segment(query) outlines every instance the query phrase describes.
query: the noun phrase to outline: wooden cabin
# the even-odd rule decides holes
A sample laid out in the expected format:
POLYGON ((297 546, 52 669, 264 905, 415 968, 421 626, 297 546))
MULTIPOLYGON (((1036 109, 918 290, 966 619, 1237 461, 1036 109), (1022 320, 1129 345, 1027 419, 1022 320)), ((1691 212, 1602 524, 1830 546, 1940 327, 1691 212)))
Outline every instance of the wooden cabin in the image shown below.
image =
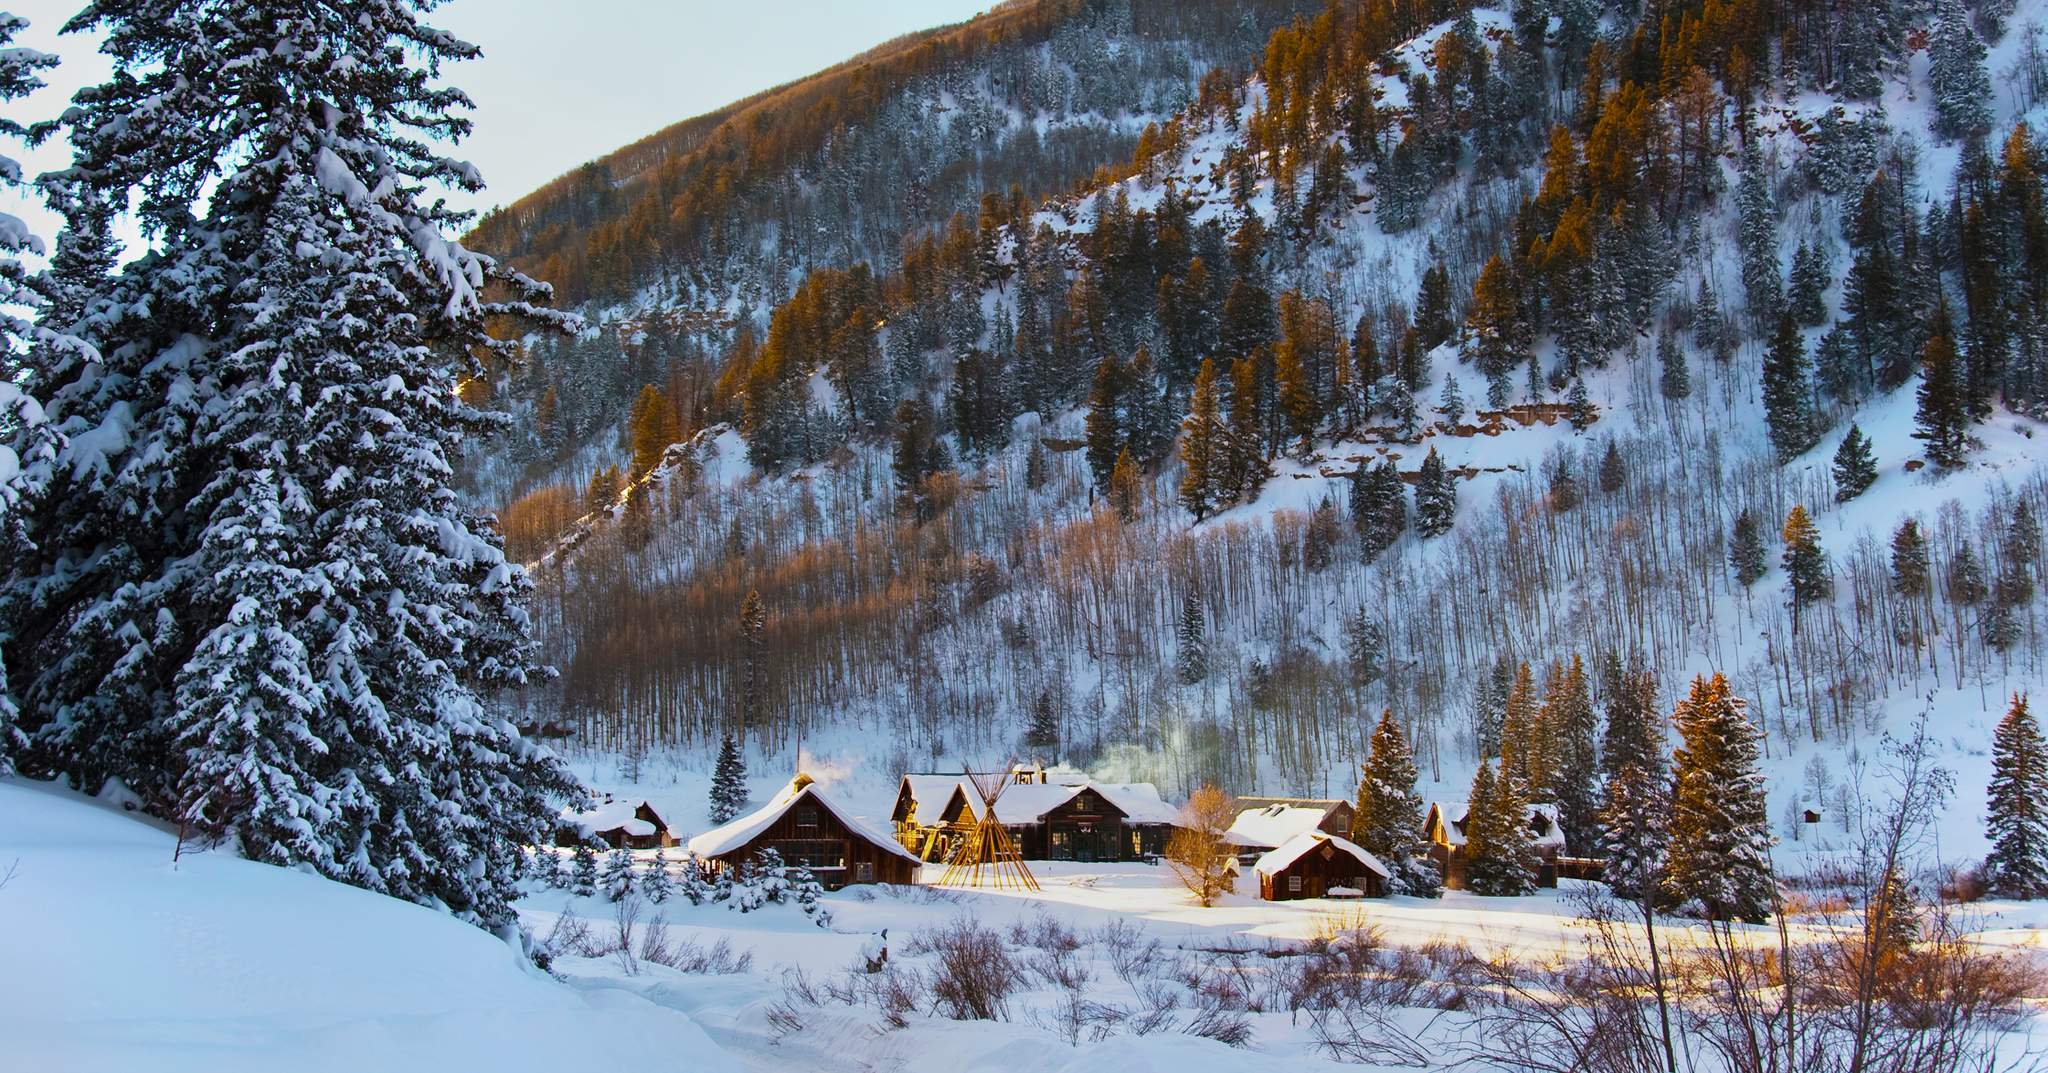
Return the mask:
POLYGON ((571 847, 587 841, 600 841, 615 848, 646 849, 676 846, 679 842, 659 815, 646 800, 612 800, 608 798, 604 803, 587 810, 566 809, 561 813, 555 836, 557 846, 571 847))
POLYGON ((897 841, 926 862, 948 860, 966 829, 979 820, 980 796, 963 777, 957 775, 907 774, 902 777, 891 818, 897 841))
MULTIPOLYGON (((1013 768, 997 803, 996 814, 1026 859, 1100 862, 1154 860, 1162 856, 1179 819, 1177 809, 1165 802, 1150 783, 1100 784, 1071 769, 1047 769, 1035 765, 1013 768)), ((945 860, 961 831, 980 819, 981 797, 963 775, 908 774, 903 777, 892 814, 898 841, 926 861, 945 860)))
POLYGON ((861 883, 914 884, 921 862, 917 855, 889 835, 851 814, 805 775, 800 775, 765 807, 691 839, 689 849, 716 870, 745 863, 767 849, 774 849, 786 864, 807 866, 822 886, 830 890, 861 883))
POLYGON ((1367 851, 1345 838, 1319 831, 1307 831, 1260 857, 1254 869, 1259 881, 1260 898, 1270 901, 1331 897, 1385 897, 1391 876, 1386 867, 1367 851))
POLYGON ((1348 837, 1355 807, 1349 802, 1336 800, 1260 797, 1236 798, 1240 811, 1224 837, 1242 863, 1251 864, 1261 855, 1306 832, 1317 831, 1339 837, 1348 837))
MULTIPOLYGON (((1469 813, 1469 803, 1453 801, 1435 801, 1430 803, 1425 819, 1425 834, 1430 842, 1430 856, 1438 867, 1446 889, 1465 890, 1465 828, 1469 813)), ((1560 872, 1559 862, 1568 852, 1556 804, 1535 802, 1528 807, 1527 824, 1531 842, 1538 855, 1537 882, 1540 887, 1556 887, 1560 872)), ((1572 877, 1596 875, 1600 868, 1592 862, 1573 858, 1572 877)))

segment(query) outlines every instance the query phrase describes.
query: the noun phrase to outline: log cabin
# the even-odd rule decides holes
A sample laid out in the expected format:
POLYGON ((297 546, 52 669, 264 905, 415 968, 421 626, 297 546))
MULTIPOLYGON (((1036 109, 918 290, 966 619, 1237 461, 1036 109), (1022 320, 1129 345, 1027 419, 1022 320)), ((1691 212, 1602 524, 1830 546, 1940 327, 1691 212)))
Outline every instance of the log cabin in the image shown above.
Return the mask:
POLYGON ((614 848, 645 849, 676 846, 678 842, 666 823, 646 800, 613 800, 608 798, 605 802, 591 809, 564 809, 559 818, 555 838, 557 846, 571 847, 587 841, 601 841, 614 848))
POLYGON ((1241 810, 1224 837, 1242 863, 1250 864, 1259 856, 1306 832, 1317 831, 1340 837, 1348 837, 1355 808, 1350 802, 1332 799, 1242 797, 1235 799, 1241 810))
POLYGON ((1259 881, 1260 898, 1271 901, 1329 897, 1383 897, 1387 895, 1390 871, 1370 853, 1344 838, 1313 829, 1299 834, 1260 857, 1254 869, 1259 881))
MULTIPOLYGON (((1072 769, 1020 765, 1006 775, 1011 781, 999 796, 998 815, 1025 859, 1103 862, 1156 860, 1162 855, 1178 821, 1178 811, 1149 783, 1100 783, 1072 769)), ((927 861, 944 860, 959 832, 980 818, 981 797, 963 775, 908 774, 903 777, 892 814, 898 841, 927 861)))
POLYGON ((792 783, 761 809, 691 839, 688 850, 706 861, 714 871, 742 864, 769 848, 777 852, 785 864, 806 866, 825 889, 838 889, 850 884, 874 883, 909 884, 916 882, 921 860, 893 837, 873 827, 837 803, 808 776, 800 773, 792 783))
MULTIPOLYGON (((1469 811, 1469 803, 1457 801, 1434 801, 1429 804, 1424 823, 1425 833, 1430 843, 1430 858, 1437 863, 1445 889, 1465 890, 1465 826, 1469 811)), ((1567 854, 1567 848, 1556 804, 1534 803, 1528 806, 1527 826, 1532 846, 1538 855, 1537 884, 1543 887, 1556 887, 1559 876, 1559 860, 1567 854)))

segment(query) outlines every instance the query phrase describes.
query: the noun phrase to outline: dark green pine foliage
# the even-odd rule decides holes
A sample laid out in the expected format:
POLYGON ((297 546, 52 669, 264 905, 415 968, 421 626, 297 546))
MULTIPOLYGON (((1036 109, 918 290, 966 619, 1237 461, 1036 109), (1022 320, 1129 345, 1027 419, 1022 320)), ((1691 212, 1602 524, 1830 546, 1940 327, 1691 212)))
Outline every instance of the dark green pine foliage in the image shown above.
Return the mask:
POLYGON ((1615 442, 1610 439, 1605 446, 1598 469, 1598 485, 1603 495, 1610 496, 1620 492, 1627 483, 1627 471, 1625 462, 1615 442))
POLYGON ((1615 658, 1603 674, 1607 713, 1600 767, 1605 775, 1598 817, 1599 847, 1608 858, 1603 877, 1618 896, 1636 900, 1653 893, 1660 881, 1669 839, 1670 804, 1669 783, 1666 775, 1664 719, 1656 704, 1656 677, 1639 661, 1625 669, 1615 658))
POLYGON ((1106 493, 1117 457, 1126 447, 1127 410, 1131 405, 1138 387, 1132 380, 1127 366, 1114 355, 1105 354, 1098 364, 1091 388, 1085 423, 1086 458, 1096 491, 1106 493))
POLYGON ((1659 389, 1661 396, 1668 401, 1677 402, 1690 396, 1692 390, 1690 372, 1684 347, 1680 343, 1675 331, 1667 327, 1658 337, 1657 354, 1660 372, 1659 389))
POLYGON ((1817 327, 1825 323, 1827 316, 1825 292, 1831 284, 1825 253, 1818 247, 1802 240, 1795 254, 1792 267, 1788 300, 1790 311, 1800 325, 1808 327, 1817 327))
POLYGON ((1835 455, 1833 465, 1833 476, 1837 487, 1835 497, 1837 502, 1845 502, 1859 496, 1875 482, 1878 476, 1877 464, 1869 439, 1861 433, 1860 429, 1853 421, 1835 455))
POLYGON ((1584 432, 1597 418, 1597 409, 1592 403, 1583 378, 1574 378, 1567 396, 1568 419, 1571 426, 1576 432, 1584 432))
POLYGON ((2026 696, 2016 694, 2008 711, 1995 730, 1992 746, 1992 775, 1988 787, 1987 825, 1992 847, 1984 868, 1991 890, 2000 897, 2030 899, 2048 896, 2048 748, 2029 709, 2026 696))
POLYGON ((1303 537, 1303 564, 1312 572, 1320 572, 1328 568, 1334 558, 1336 546, 1341 538, 1341 523, 1334 503, 1326 496, 1312 512, 1303 537))
POLYGON ((1386 655, 1386 639, 1383 629, 1369 617, 1364 609, 1360 608, 1346 616, 1343 625, 1343 647, 1349 680, 1354 686, 1363 687, 1379 680, 1384 674, 1386 655))
POLYGON ((1454 524, 1457 507, 1457 495, 1454 477, 1447 473, 1436 450, 1432 448, 1421 465, 1415 489, 1416 527, 1419 534, 1426 538, 1438 536, 1450 531, 1454 524))
POLYGON ((1490 896, 1518 896, 1535 891, 1537 858, 1531 842, 1527 819, 1528 810, 1516 778, 1496 777, 1490 761, 1482 760, 1472 785, 1465 828, 1466 889, 1474 894, 1490 896))
POLYGON ((1053 691, 1049 687, 1042 690, 1033 698, 1028 714, 1026 731, 1023 742, 1026 747, 1038 750, 1057 750, 1061 739, 1058 707, 1053 691))
POLYGON ((1762 375, 1765 416, 1768 433, 1779 463, 1789 462, 1814 444, 1815 418, 1810 375, 1804 340, 1790 314, 1777 318, 1777 329, 1766 355, 1762 375))
POLYGON ((1738 582, 1745 588, 1750 587, 1768 571, 1768 564, 1759 526, 1750 511, 1744 510, 1737 517, 1731 529, 1729 559, 1730 565, 1738 582))
POLYGON ((1674 756, 1670 849, 1664 884, 1672 901, 1710 919, 1764 923, 1778 903, 1769 854, 1771 845, 1764 778, 1759 769, 1760 734, 1721 674, 1694 680, 1689 696, 1677 706, 1673 719, 1682 740, 1674 756))
POLYGON ((1903 599, 1918 600, 1928 595, 1931 576, 1931 566, 1929 549, 1917 519, 1909 517, 1901 522, 1895 531, 1890 543, 1890 562, 1889 579, 1892 592, 1903 599))
POLYGON ((1738 234, 1747 310, 1753 323, 1759 326, 1771 324, 1785 314, 1779 265, 1776 221, 1777 211, 1758 138, 1744 138, 1737 194, 1738 234))
POLYGON ((1210 671, 1206 640, 1206 619, 1199 592, 1191 587, 1185 595, 1177 632, 1177 670, 1181 683, 1191 685, 1204 681, 1210 671))
POLYGON ((1931 335, 1921 352, 1923 377, 1916 393, 1916 429, 1913 435, 1924 442, 1927 459, 1941 468, 1952 469, 1962 466, 1966 457, 1970 419, 1948 308, 1944 300, 1938 305, 1931 335))
POLYGON ((106 0, 86 6, 67 28, 96 39, 114 74, 81 92, 48 133, 72 144, 75 164, 48 185, 72 245, 114 246, 108 204, 127 207, 151 242, 148 254, 69 293, 99 360, 75 348, 35 347, 20 359, 46 410, 80 429, 121 428, 120 443, 74 441, 34 519, 30 551, 4 564, 8 594, 0 594, 0 636, 36 639, 8 653, 37 772, 65 771, 86 787, 119 778, 156 813, 243 853, 449 912, 493 932, 513 928, 519 846, 541 841, 578 787, 557 759, 516 733, 495 699, 542 679, 528 627, 529 577, 505 556, 493 526, 453 488, 453 456, 505 425, 457 396, 459 380, 515 360, 520 337, 570 320, 541 308, 547 289, 451 238, 469 222, 438 194, 482 189, 479 175, 436 149, 468 132, 467 99, 440 74, 478 50, 419 21, 420 4, 381 0, 336 7, 263 0, 228 5, 106 0))
POLYGON ((723 824, 738 816, 747 802, 746 769, 744 757, 735 737, 729 733, 724 736, 712 778, 709 794, 710 802, 708 817, 713 824, 723 824))
POLYGON ((1367 560, 1374 559, 1397 541, 1407 526, 1408 514, 1406 490, 1393 461, 1383 457, 1374 464, 1360 463, 1351 478, 1350 500, 1354 524, 1359 534, 1362 552, 1367 560))
POLYGON ((1599 720, 1591 695, 1590 682, 1581 657, 1575 653, 1545 720, 1545 728, 1554 737, 1547 747, 1556 755, 1548 796, 1557 806, 1568 847, 1588 847, 1597 840, 1596 814, 1600 803, 1597 789, 1599 720))
POLYGON ((1788 604, 1793 613, 1793 633, 1798 634, 1805 608, 1826 598, 1832 593, 1832 581, 1826 556, 1820 545, 1818 529, 1802 505, 1795 505, 1789 513, 1781 534, 1783 545, 1781 560, 1786 572, 1788 604))
POLYGON ((1503 654, 1489 671, 1483 671, 1474 684, 1473 711, 1473 732, 1480 756, 1494 756, 1500 753, 1502 732, 1515 673, 1514 663, 1503 654))
POLYGON ((1391 709, 1385 709, 1371 736, 1369 756, 1363 767, 1350 834, 1351 841, 1374 855, 1389 870, 1391 893, 1422 897, 1441 896, 1441 878, 1423 839, 1423 804, 1416 790, 1418 771, 1411 749, 1391 709))

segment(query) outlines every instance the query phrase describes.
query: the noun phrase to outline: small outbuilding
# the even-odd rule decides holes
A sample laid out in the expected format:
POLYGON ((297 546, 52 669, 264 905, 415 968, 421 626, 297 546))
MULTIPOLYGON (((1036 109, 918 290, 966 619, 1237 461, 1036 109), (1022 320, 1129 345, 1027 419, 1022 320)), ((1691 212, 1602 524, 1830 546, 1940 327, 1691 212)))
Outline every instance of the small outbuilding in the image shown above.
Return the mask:
POLYGON ((887 833, 870 825, 837 803, 808 776, 801 774, 763 808, 689 840, 689 850, 717 870, 745 863, 769 848, 775 850, 785 864, 807 866, 823 887, 830 889, 861 883, 913 884, 921 862, 917 855, 887 833))
POLYGON ((591 809, 564 809, 559 819, 556 834, 557 846, 570 847, 592 840, 601 841, 615 848, 646 849, 677 846, 678 842, 666 823, 646 800, 609 800, 591 809))
POLYGON ((1298 835, 1260 857, 1254 869, 1258 877, 1261 899, 1272 901, 1328 897, 1385 897, 1391 873, 1369 852, 1344 838, 1314 829, 1298 835))
MULTIPOLYGON (((1446 889, 1465 890, 1466 864, 1466 828, 1470 809, 1468 803, 1459 801, 1434 801, 1427 807, 1424 835, 1430 840, 1430 857, 1437 864, 1446 889)), ((1556 887, 1560 876, 1560 860, 1567 857, 1568 851, 1557 805, 1540 802, 1528 805, 1525 824, 1531 847, 1537 855, 1536 882, 1541 887, 1556 887)), ((1598 863, 1573 858, 1577 863, 1566 878, 1598 878, 1598 863)))

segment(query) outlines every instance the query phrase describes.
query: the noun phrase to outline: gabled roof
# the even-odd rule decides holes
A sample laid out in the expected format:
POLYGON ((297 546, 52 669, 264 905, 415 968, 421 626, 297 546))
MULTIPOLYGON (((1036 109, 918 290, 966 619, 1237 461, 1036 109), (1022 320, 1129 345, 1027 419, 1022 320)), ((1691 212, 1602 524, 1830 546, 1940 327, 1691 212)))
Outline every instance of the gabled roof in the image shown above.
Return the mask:
MULTIPOLYGON (((1566 844, 1561 826, 1559 807, 1554 803, 1538 802, 1528 805, 1528 821, 1531 826, 1541 826, 1542 834, 1532 832, 1531 845, 1538 849, 1555 848, 1561 852, 1565 850, 1566 844)), ((1463 827, 1470 810, 1468 801, 1431 801, 1425 816, 1425 827, 1431 815, 1441 817, 1446 843, 1453 846, 1462 846, 1467 841, 1463 827)))
POLYGON ((561 811, 559 821, 562 826, 575 829, 580 836, 587 838, 603 832, 619 830, 632 837, 649 837, 659 832, 656 824, 640 818, 635 814, 644 806, 650 813, 659 816, 658 812, 642 799, 622 799, 607 802, 585 811, 567 807, 561 811))
POLYGON ((1322 807, 1271 804, 1242 810, 1224 836, 1227 842, 1250 848, 1275 848, 1301 834, 1317 829, 1328 814, 1328 809, 1322 807))
POLYGON ((825 809, 853 833, 888 851, 920 864, 922 860, 893 837, 878 830, 837 804, 814 783, 799 777, 761 809, 692 838, 688 844, 689 851, 701 857, 719 857, 743 848, 764 832, 798 803, 808 800, 825 809))
POLYGON ((1255 865, 1254 871, 1261 876, 1275 875, 1324 844, 1349 855, 1365 868, 1383 879, 1391 878, 1389 870, 1370 853, 1349 840, 1319 831, 1309 831, 1296 836, 1261 857, 1255 865))
POLYGON ((916 805, 919 822, 928 826, 934 823, 955 792, 963 794, 968 817, 979 818, 980 796, 963 777, 956 775, 928 774, 907 774, 902 777, 902 785, 908 788, 916 805))
MULTIPOLYGON (((1006 824, 1035 823, 1085 790, 1093 790, 1131 824, 1172 824, 1178 822, 1179 809, 1164 800, 1153 783, 1106 783, 1089 781, 1084 774, 1074 780, 1075 769, 1048 769, 1048 774, 1059 774, 1062 780, 1042 783, 1006 783, 996 801, 997 816, 1006 824)), ((962 775, 905 774, 901 786, 907 786, 918 805, 919 823, 932 824, 956 790, 964 796, 968 817, 979 818, 983 806, 979 791, 962 775)))

